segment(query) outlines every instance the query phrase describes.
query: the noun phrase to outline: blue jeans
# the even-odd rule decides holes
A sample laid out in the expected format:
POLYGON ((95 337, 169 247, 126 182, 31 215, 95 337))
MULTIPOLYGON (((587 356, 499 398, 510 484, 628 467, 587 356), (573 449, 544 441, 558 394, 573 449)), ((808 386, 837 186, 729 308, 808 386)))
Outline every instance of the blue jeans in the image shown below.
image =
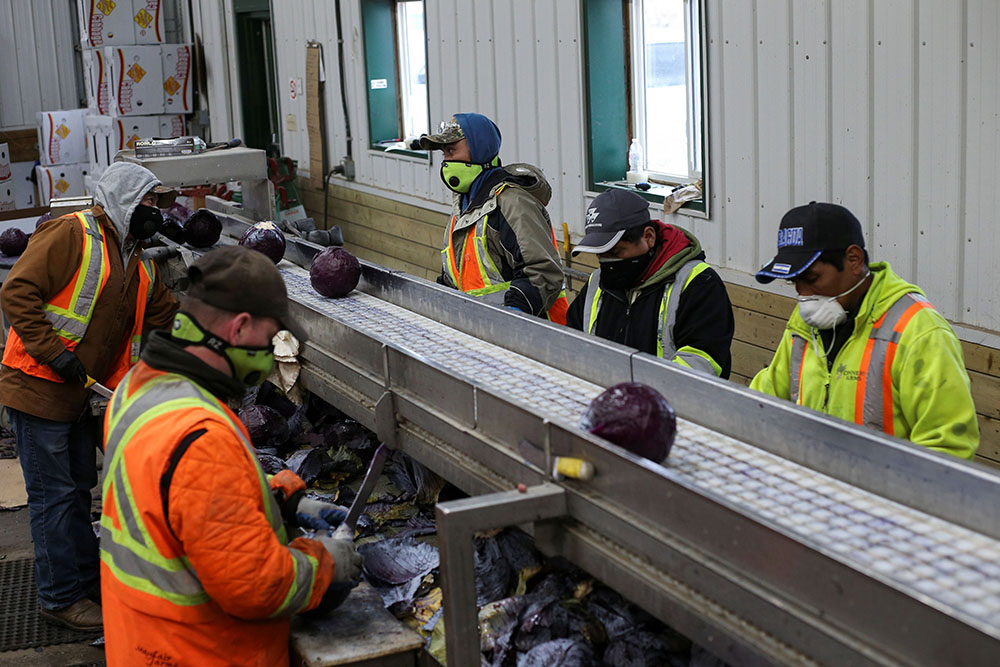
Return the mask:
POLYGON ((99 587, 99 561, 98 542, 90 524, 91 490, 97 483, 95 440, 98 432, 94 417, 89 416, 77 422, 56 422, 8 408, 27 491, 31 534, 34 544, 36 580, 40 607, 52 610, 60 609, 72 604, 99 587))

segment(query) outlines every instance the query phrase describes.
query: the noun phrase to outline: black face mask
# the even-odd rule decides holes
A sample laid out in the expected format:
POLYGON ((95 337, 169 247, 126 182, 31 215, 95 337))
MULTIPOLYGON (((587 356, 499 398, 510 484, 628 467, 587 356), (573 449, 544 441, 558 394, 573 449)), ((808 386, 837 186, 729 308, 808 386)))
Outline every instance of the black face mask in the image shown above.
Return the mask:
POLYGON ((627 289, 635 286, 639 279, 648 268, 655 251, 655 246, 647 252, 636 257, 625 259, 618 259, 600 260, 600 275, 599 284, 602 289, 627 289))
POLYGON ((132 236, 139 240, 143 240, 148 239, 161 230, 163 225, 163 219, 161 211, 157 208, 139 204, 136 207, 131 217, 129 225, 129 231, 132 236))

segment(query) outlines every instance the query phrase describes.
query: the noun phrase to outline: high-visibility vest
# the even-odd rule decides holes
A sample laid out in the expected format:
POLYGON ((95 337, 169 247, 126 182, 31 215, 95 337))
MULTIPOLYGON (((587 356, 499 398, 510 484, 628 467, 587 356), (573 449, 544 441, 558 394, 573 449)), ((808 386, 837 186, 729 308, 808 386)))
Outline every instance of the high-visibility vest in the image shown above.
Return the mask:
MULTIPOLYGON (((708 268, 709 264, 699 260, 690 260, 681 266, 674 276, 673 280, 666 285, 659 309, 656 342, 656 356, 671 360, 682 365, 719 376, 722 368, 705 352, 689 346, 678 349, 673 336, 681 295, 690 282, 708 268), (681 285, 680 289, 675 289, 675 285, 681 285)), ((600 286, 600 268, 590 274, 588 282, 586 311, 587 317, 586 331, 595 336, 596 325, 603 297, 603 291, 600 286)))
MULTIPOLYGON (((184 547, 172 532, 161 495, 169 490, 162 489, 163 459, 171 453, 156 447, 131 447, 147 441, 178 445, 191 421, 183 418, 193 411, 210 413, 229 426, 255 461, 254 449, 235 415, 210 392, 178 374, 149 371, 147 366, 144 381, 136 381, 134 372, 127 375, 109 404, 105 418, 105 471, 100 545, 102 562, 112 576, 115 597, 148 614, 193 623, 217 620, 218 613, 184 553, 184 547)), ((273 611, 271 618, 290 616, 306 607, 313 593, 313 581, 317 565, 316 559, 304 552, 289 548, 296 565, 296 577, 282 604, 273 611)), ((262 470, 257 466, 260 493, 268 522, 282 545, 288 545, 288 540, 279 508, 262 470)))
MULTIPOLYGON (((933 308, 929 301, 917 293, 907 293, 899 299, 873 324, 861 362, 855 398, 854 422, 894 436, 892 366, 899 341, 906 327, 916 313, 925 308, 933 308)), ((809 351, 809 342, 800 336, 793 336, 789 367, 790 385, 790 399, 800 405, 802 398, 801 382, 805 356, 809 351)))
MULTIPOLYGON (((460 262, 456 258, 454 242, 455 215, 450 220, 446 247, 442 251, 442 261, 445 272, 459 290, 473 296, 482 296, 509 289, 511 282, 504 279, 487 250, 486 232, 489 212, 480 218, 466 236, 460 262)), ((564 288, 546 314, 551 321, 565 325, 569 305, 564 288)), ((552 231, 553 247, 558 248, 553 230, 552 231)), ((502 184, 496 192, 497 196, 507 184, 502 184)))
MULTIPOLYGON (((74 350, 86 334, 96 305, 110 274, 110 242, 102 227, 88 209, 74 214, 83 231, 83 242, 81 263, 70 282, 42 306, 46 317, 52 324, 53 330, 68 350, 74 350)), ((100 380, 108 387, 115 388, 129 368, 138 361, 145 309, 152 295, 156 272, 155 265, 151 259, 141 259, 138 269, 139 283, 137 294, 136 313, 128 342, 121 345, 108 377, 100 380)), ((42 364, 28 354, 16 330, 11 328, 2 359, 3 365, 18 369, 27 374, 55 382, 65 381, 46 364, 42 364)))

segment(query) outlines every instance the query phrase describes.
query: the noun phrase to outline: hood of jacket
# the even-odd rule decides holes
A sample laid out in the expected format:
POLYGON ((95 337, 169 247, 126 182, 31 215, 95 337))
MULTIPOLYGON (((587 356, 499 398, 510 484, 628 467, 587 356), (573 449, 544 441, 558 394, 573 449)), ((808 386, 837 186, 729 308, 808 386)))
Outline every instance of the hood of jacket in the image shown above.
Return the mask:
MULTIPOLYGON (((477 184, 481 185, 466 206, 459 209, 464 212, 479 208, 495 195, 497 190, 505 183, 510 183, 516 185, 530 194, 545 207, 551 198, 552 190, 544 175, 540 169, 532 165, 524 163, 516 163, 509 165, 494 168, 483 173, 477 180, 477 184)), ((460 207, 462 196, 457 194, 454 198, 455 207, 460 207)))
POLYGON ((476 113, 460 113, 455 115, 455 119, 461 128, 469 147, 471 162, 475 164, 487 164, 499 155, 502 138, 499 130, 495 123, 486 116, 476 113))
MULTIPOLYGON (((855 317, 855 332, 860 327, 864 327, 878 320, 899 298, 908 293, 915 293, 925 296, 923 291, 917 286, 907 282, 893 272, 888 262, 878 262, 869 264, 873 279, 855 317)), ((797 305, 786 326, 792 331, 806 337, 810 336, 811 327, 806 324, 799 314, 797 305)))
POLYGON ((686 230, 657 220, 652 220, 658 227, 658 242, 660 249, 652 261, 645 278, 635 287, 628 292, 634 292, 670 279, 687 262, 694 259, 704 258, 704 253, 699 241, 695 236, 686 230))
POLYGON ((94 196, 95 202, 101 205, 118 234, 122 249, 124 249, 130 221, 132 214, 143 198, 151 189, 161 183, 151 171, 139 165, 123 162, 116 162, 107 168, 96 185, 94 196))

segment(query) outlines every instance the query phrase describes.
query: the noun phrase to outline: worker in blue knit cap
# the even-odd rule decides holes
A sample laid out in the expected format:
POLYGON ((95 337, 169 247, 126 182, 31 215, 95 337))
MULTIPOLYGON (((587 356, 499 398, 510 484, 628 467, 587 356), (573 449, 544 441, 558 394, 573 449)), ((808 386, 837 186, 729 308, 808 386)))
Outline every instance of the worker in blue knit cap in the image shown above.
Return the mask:
POLYGON ((560 263, 551 222, 545 207, 551 196, 551 189, 540 169, 528 164, 500 165, 501 132, 493 121, 479 113, 459 113, 441 124, 436 134, 421 136, 419 145, 426 150, 441 150, 443 154, 440 174, 443 182, 453 193, 453 214, 446 232, 442 254, 443 272, 438 282, 493 303, 564 324, 568 307, 560 263))

